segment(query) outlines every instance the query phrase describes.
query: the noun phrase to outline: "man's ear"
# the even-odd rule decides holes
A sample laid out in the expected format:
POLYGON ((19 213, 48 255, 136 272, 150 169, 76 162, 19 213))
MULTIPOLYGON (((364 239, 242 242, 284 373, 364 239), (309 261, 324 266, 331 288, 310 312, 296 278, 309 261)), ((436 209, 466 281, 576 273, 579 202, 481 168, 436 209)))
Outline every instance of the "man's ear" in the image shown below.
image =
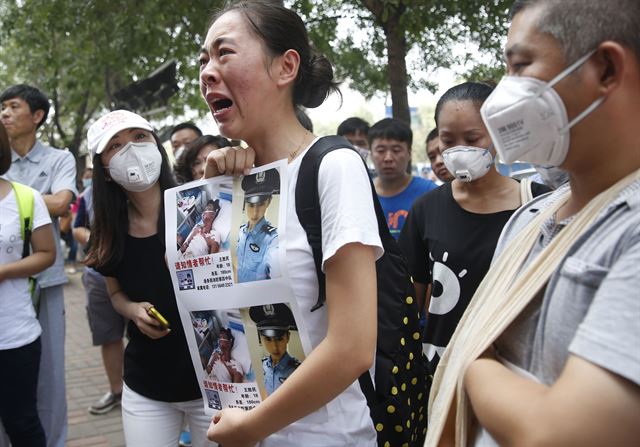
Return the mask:
POLYGON ((37 109, 32 115, 33 122, 37 127, 42 119, 43 119, 45 111, 41 109, 37 109))
POLYGON ((600 94, 604 97, 620 86, 623 80, 628 58, 630 57, 630 50, 625 49, 623 46, 616 42, 611 41, 607 41, 600 44, 594 56, 596 64, 600 94))
POLYGON ((277 84, 280 86, 286 86, 295 83, 300 67, 300 57, 297 51, 292 49, 290 49, 276 59, 278 64, 276 73, 277 77, 277 84))

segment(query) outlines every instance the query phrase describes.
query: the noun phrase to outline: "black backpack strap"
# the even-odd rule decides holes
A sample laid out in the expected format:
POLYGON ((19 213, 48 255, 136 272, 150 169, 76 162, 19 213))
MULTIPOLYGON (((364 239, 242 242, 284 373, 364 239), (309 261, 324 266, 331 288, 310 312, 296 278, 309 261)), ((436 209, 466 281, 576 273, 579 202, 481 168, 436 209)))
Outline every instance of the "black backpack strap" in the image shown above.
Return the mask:
MULTIPOLYGON (((319 285, 319 295, 316 303, 310 311, 314 311, 323 306, 326 299, 326 291, 325 276, 321 269, 323 256, 322 247, 321 213, 318 189, 318 178, 320 165, 324 156, 333 150, 348 148, 354 150, 353 146, 342 136, 326 136, 318 139, 303 157, 298 175, 295 194, 297 216, 306 233, 309 244, 311 246, 319 285)), ((391 235, 373 183, 370 178, 371 191, 378 224, 378 230, 384 247, 396 242, 391 235)), ((359 377, 359 382, 364 395, 370 408, 376 403, 376 391, 370 374, 367 370, 359 377)), ((362 161, 366 170, 366 164, 362 161)))
POLYGON ((31 233, 32 235, 31 224, 31 217, 27 216, 24 219, 24 229, 25 227, 22 254, 22 258, 28 257, 30 255, 31 233))
POLYGON ((297 216, 306 233, 308 242, 312 250, 319 287, 319 295, 316 303, 310 311, 314 311, 322 307, 326 299, 325 275, 322 271, 322 236, 320 206, 318 188, 318 176, 321 161, 326 154, 336 149, 347 148, 353 148, 349 142, 343 137, 338 136, 320 137, 305 154, 302 160, 297 180, 295 195, 297 216))
MULTIPOLYGON (((302 160, 297 180, 295 195, 296 203, 296 212, 301 225, 305 231, 313 254, 319 286, 319 295, 316 303, 310 311, 314 311, 323 306, 326 299, 325 275, 322 271, 322 241, 321 214, 318 189, 318 177, 320 165, 324 156, 333 150, 346 148, 356 150, 343 136, 327 136, 318 139, 305 154, 302 160)), ((373 200, 378 224, 378 229, 384 246, 385 240, 392 239, 380 204, 372 181, 370 180, 373 200)), ((363 162, 365 169, 367 165, 363 162)))

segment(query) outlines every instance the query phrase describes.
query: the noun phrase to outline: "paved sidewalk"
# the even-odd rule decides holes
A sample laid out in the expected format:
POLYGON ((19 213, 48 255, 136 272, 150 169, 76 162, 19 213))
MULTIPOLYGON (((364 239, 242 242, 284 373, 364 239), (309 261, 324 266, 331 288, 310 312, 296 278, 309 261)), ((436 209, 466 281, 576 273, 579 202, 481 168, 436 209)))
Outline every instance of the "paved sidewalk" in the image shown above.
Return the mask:
POLYGON ((66 311, 66 379, 69 425, 67 447, 125 447, 122 427, 120 406, 105 415, 95 416, 87 412, 88 407, 108 390, 108 384, 104 371, 99 347, 93 347, 85 309, 85 295, 81 280, 81 267, 77 273, 68 274, 69 282, 64 288, 66 311))

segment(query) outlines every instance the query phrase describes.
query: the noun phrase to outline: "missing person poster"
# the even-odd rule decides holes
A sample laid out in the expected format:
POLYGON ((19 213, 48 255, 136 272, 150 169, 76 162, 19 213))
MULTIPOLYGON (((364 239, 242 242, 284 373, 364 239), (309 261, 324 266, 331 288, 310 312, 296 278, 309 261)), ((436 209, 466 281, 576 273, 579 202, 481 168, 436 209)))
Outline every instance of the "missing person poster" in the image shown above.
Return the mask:
POLYGON ((235 309, 194 311, 190 314, 200 362, 195 366, 204 388, 206 405, 212 410, 219 410, 226 407, 236 407, 249 410, 273 393, 301 363, 305 357, 295 319, 289 303, 272 303, 235 309))
POLYGON ((203 396, 205 411, 210 414, 225 408, 251 409, 277 390, 304 360, 311 347, 290 286, 285 264, 286 174, 286 160, 253 169, 249 175, 240 177, 225 176, 193 182, 165 191, 165 228, 168 264, 185 333, 203 396))

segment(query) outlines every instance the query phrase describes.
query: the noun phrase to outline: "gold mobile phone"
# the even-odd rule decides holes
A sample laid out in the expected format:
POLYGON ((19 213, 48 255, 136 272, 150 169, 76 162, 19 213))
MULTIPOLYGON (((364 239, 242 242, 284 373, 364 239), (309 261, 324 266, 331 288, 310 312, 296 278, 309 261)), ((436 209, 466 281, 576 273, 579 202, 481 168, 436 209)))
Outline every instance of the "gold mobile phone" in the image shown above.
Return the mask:
POLYGON ((148 314, 153 318, 157 320, 161 325, 163 329, 168 329, 169 327, 169 323, 164 316, 162 316, 158 310, 154 307, 152 307, 148 309, 148 314))

